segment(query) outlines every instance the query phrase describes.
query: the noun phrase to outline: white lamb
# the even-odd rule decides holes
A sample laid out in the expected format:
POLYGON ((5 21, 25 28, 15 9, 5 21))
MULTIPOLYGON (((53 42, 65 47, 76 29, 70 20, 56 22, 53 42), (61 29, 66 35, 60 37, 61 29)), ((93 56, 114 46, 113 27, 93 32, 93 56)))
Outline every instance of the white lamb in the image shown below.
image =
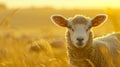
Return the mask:
POLYGON ((62 16, 58 15, 55 15, 51 17, 52 21, 58 25, 64 27, 66 27, 68 29, 67 36, 66 35, 68 46, 67 44, 68 51, 68 55, 69 59, 70 67, 120 67, 120 35, 119 33, 115 33, 109 34, 105 36, 100 37, 93 39, 93 36, 91 30, 92 27, 95 27, 99 25, 106 20, 107 16, 102 14, 101 14, 99 15, 98 15, 91 19, 87 17, 79 15, 74 17, 70 19, 67 19, 62 16))

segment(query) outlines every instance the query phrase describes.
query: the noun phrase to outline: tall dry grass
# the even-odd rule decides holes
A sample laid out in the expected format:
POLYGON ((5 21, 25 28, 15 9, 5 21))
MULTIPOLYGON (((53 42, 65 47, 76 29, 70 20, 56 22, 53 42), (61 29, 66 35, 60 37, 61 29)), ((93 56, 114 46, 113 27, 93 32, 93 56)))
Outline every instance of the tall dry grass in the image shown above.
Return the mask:
POLYGON ((62 67, 67 67, 68 64, 67 63, 66 51, 64 46, 62 45, 66 45, 64 43, 64 41, 58 41, 52 38, 48 37, 46 38, 49 38, 49 42, 48 40, 44 38, 34 37, 26 35, 23 34, 23 35, 16 37, 18 36, 15 36, 14 32, 10 32, 10 24, 9 19, 10 21, 11 17, 15 15, 18 10, 13 10, 9 12, 0 20, 0 27, 4 30, 2 31, 7 31, 1 34, 0 35, 0 67, 60 67, 64 66, 62 67), (57 46, 56 44, 55 46, 56 42, 58 43, 62 43, 62 44, 57 46), (58 47, 61 46, 63 47, 58 47))
MULTIPOLYGON (((56 44, 55 41, 52 42, 52 44, 44 39, 40 38, 39 40, 37 37, 37 39, 30 36, 27 36, 23 35, 19 37, 15 37, 14 34, 6 33, 8 34, 0 35, 0 67, 63 67, 61 66, 67 67, 68 63, 67 64, 66 49, 63 45, 66 45, 64 44, 58 45, 58 46, 57 48, 57 45, 55 45, 55 48, 53 44, 55 43, 56 44), (58 47, 60 46, 61 46, 63 47, 58 47)), ((62 41, 58 42, 58 43, 62 43, 60 42, 62 41)))

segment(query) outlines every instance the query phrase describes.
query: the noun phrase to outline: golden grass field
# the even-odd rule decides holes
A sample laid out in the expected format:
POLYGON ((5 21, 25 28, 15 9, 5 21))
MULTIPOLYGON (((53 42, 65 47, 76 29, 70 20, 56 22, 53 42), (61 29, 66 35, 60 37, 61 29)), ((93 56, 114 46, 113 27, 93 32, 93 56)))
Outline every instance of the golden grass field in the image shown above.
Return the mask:
POLYGON ((62 9, 44 8, 31 8, 27 9, 22 9, 4 10, 0 10, 0 67, 68 67, 68 60, 67 55, 66 42, 64 37, 66 29, 59 27, 58 27, 51 22, 50 17, 51 15, 56 14, 60 14, 68 18, 71 17, 72 17, 77 14, 88 16, 92 18, 93 17, 97 14, 101 14, 102 13, 108 14, 108 19, 106 23, 100 26, 93 29, 95 37, 105 34, 113 32, 119 32, 120 30, 120 10, 118 9, 109 9, 111 8, 103 9, 80 9, 82 10, 74 9, 62 9))

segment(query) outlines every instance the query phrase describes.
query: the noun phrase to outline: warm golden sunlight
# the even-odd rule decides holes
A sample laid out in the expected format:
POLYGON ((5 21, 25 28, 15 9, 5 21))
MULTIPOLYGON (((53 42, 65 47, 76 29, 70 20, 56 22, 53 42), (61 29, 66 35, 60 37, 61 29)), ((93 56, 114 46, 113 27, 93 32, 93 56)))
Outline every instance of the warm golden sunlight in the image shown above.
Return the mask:
POLYGON ((120 0, 0 0, 0 67, 120 67, 120 0))
POLYGON ((23 7, 21 8, 32 7, 30 6, 35 7, 50 6, 57 8, 99 8, 97 9, 102 8, 110 7, 115 8, 120 8, 120 0, 0 0, 0 2, 5 4, 10 8, 12 8, 23 7))

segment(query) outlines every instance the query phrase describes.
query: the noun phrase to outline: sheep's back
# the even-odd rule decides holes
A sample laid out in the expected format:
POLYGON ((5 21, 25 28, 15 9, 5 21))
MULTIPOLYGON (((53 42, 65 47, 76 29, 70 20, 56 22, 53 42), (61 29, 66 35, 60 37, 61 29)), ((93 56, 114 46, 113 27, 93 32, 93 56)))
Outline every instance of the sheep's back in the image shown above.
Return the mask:
POLYGON ((105 36, 99 37, 95 39, 94 38, 93 45, 94 46, 96 50, 100 52, 104 58, 106 63, 111 67, 115 67, 113 66, 118 67, 120 67, 120 34, 118 33, 112 33, 114 34, 109 34, 105 36))

